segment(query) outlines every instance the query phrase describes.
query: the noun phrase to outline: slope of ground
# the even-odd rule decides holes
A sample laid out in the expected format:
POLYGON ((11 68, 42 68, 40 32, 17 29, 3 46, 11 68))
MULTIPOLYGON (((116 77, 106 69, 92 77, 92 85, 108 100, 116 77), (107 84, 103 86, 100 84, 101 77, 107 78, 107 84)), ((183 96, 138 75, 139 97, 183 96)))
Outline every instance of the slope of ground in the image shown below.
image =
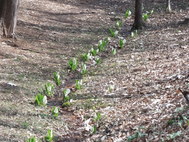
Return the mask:
MULTIPOLYGON (((168 140, 171 134, 179 131, 183 132, 174 141, 184 141, 188 139, 188 126, 180 127, 176 125, 166 126, 167 122, 176 116, 180 116, 181 109, 178 113, 176 108, 181 108, 187 106, 181 94, 177 94, 176 90, 180 87, 185 90, 188 90, 189 62, 189 25, 181 25, 178 23, 189 15, 188 4, 186 0, 179 2, 175 0, 173 2, 174 13, 164 13, 164 4, 159 0, 150 1, 146 0, 147 9, 156 8, 154 13, 148 22, 148 26, 146 30, 133 38, 127 36, 127 42, 125 48, 118 51, 117 56, 106 55, 101 64, 96 67, 91 68, 88 76, 83 77, 84 85, 82 90, 75 92, 77 100, 68 110, 62 110, 58 119, 53 119, 50 114, 52 106, 42 107, 35 107, 33 103, 35 94, 48 82, 52 80, 52 73, 56 71, 61 72, 66 80, 70 79, 66 69, 68 61, 70 57, 79 57, 81 53, 87 51, 101 39, 108 35, 108 28, 115 24, 113 20, 122 16, 124 11, 128 8, 133 9, 133 2, 126 0, 119 1, 113 0, 98 0, 94 1, 82 0, 26 0, 21 2, 17 32, 18 32, 18 40, 15 45, 6 39, 0 39, 0 137, 0 141, 24 141, 29 137, 33 136, 40 137, 46 135, 48 129, 53 129, 54 134, 59 141, 124 141, 137 132, 144 133, 144 137, 134 140, 139 141, 155 141, 168 140), (93 135, 86 131, 84 125, 96 112, 101 112, 102 118, 98 131, 93 135)), ((129 18, 124 25, 122 32, 124 33, 130 29, 133 19, 129 18)), ((187 111, 182 114, 188 118, 188 113, 187 111)))

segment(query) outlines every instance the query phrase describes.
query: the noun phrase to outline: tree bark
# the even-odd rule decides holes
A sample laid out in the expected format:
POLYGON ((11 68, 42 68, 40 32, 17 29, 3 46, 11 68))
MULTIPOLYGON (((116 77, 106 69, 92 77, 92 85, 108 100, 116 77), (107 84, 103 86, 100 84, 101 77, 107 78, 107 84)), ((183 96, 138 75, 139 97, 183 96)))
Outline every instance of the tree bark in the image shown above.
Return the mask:
POLYGON ((0 0, 0 19, 1 19, 3 15, 3 11, 4 7, 3 9, 5 1, 6 0, 0 0))
POLYGON ((135 0, 135 18, 133 26, 131 30, 137 30, 142 29, 145 25, 145 24, 142 17, 143 2, 143 0, 135 0))
POLYGON ((17 13, 19 4, 19 0, 0 0, 0 18, 2 19, 3 31, 3 36, 10 38, 14 38, 15 30, 17 22, 17 13))

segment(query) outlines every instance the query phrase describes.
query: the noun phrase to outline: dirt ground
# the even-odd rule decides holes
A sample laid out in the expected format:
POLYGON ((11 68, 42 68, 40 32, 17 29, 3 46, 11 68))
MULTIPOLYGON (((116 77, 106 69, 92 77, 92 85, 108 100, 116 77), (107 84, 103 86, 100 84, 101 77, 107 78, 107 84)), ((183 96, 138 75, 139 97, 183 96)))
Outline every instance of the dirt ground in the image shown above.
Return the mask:
MULTIPOLYGON (((189 16, 189 4, 187 0, 172 0, 172 13, 165 13, 165 2, 160 0, 145 0, 145 10, 150 10, 154 9, 154 13, 147 22, 147 27, 134 38, 129 37, 128 33, 133 22, 133 17, 127 19, 121 31, 121 36, 125 37, 127 41, 124 49, 118 50, 116 56, 109 53, 104 53, 101 64, 90 67, 88 75, 83 78, 84 86, 81 90, 75 92, 76 98, 74 104, 67 109, 61 109, 61 113, 58 119, 54 119, 49 115, 52 107, 50 104, 45 107, 37 107, 33 104, 35 94, 48 82, 52 82, 52 78, 53 72, 58 71, 63 75, 63 79, 69 81, 73 81, 67 70, 67 62, 72 57, 78 57, 82 54, 90 50, 91 46, 95 46, 101 38, 107 37, 109 28, 116 24, 114 19, 122 19, 124 13, 127 8, 133 11, 134 1, 130 0, 25 0, 21 0, 21 4, 19 10, 17 32, 18 39, 14 44, 11 40, 0 38, 0 45, 0 141, 5 142, 19 142, 26 141, 27 138, 34 136, 41 138, 46 135, 48 129, 52 129, 56 137, 56 141, 64 142, 87 141, 120 142, 125 141, 141 127, 141 131, 145 132, 146 136, 135 141, 171 141, 167 138, 171 134, 178 131, 182 131, 182 134, 175 138, 174 141, 188 141, 188 137, 189 127, 166 126, 166 122, 173 118, 177 113, 177 109, 187 106, 182 94, 177 94, 176 89, 181 88, 185 90, 189 89, 189 24, 181 24, 179 23, 189 16), (84 129, 86 121, 92 118, 96 112, 101 112, 102 118, 98 130, 94 135, 84 129)), ((184 115, 189 119, 189 113, 187 110, 184 115)))

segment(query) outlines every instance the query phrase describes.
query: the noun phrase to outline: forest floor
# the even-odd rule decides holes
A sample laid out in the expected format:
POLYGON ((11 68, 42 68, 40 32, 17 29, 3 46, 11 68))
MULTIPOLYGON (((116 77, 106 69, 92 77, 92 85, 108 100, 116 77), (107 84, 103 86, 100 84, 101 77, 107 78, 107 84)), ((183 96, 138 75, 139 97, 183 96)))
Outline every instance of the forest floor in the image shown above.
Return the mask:
POLYGON ((33 136, 40 138, 46 135, 48 129, 52 129, 57 141, 63 142, 88 141, 116 142, 129 141, 189 141, 189 113, 186 101, 181 93, 176 92, 178 88, 185 90, 189 90, 189 24, 180 24, 189 14, 189 5, 187 0, 172 0, 173 12, 169 13, 165 13, 165 3, 160 0, 146 0, 144 11, 154 9, 154 12, 147 22, 147 27, 134 37, 128 36, 133 22, 133 16, 125 20, 123 27, 119 36, 124 37, 127 41, 123 49, 117 50, 117 54, 113 55, 108 51, 112 46, 115 47, 117 42, 116 38, 112 38, 107 50, 101 56, 102 62, 95 66, 90 66, 88 74, 83 77, 83 89, 74 92, 75 99, 73 104, 67 108, 62 108, 58 100, 54 99, 44 107, 35 107, 34 102, 35 96, 44 85, 48 82, 52 82, 53 72, 60 72, 63 77, 65 88, 72 88, 75 77, 72 73, 68 72, 67 65, 68 60, 73 57, 80 57, 81 54, 85 53, 98 44, 98 41, 109 35, 108 29, 115 26, 116 19, 123 19, 124 12, 128 9, 134 10, 134 1, 127 0, 41 0, 23 0, 20 5, 17 30, 18 40, 13 43, 11 40, 0 38, 0 45, 0 141, 5 142, 22 142, 33 136), (96 133, 92 133, 86 129, 95 124, 93 119, 98 111, 102 116, 97 125, 97 129, 96 133), (60 114, 56 120, 51 117, 51 110, 54 105, 61 107, 60 114))

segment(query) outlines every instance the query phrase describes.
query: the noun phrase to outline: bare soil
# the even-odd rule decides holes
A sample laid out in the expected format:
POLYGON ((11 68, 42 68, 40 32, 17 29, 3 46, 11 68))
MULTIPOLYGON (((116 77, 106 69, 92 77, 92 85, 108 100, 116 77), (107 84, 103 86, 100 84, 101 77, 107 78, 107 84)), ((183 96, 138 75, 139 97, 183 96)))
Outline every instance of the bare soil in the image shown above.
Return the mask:
MULTIPOLYGON (((187 0, 172 0, 172 13, 165 13, 165 2, 160 0, 145 0, 145 10, 149 10, 154 9, 154 13, 147 22, 147 27, 132 39, 128 34, 133 22, 133 17, 126 20, 120 34, 127 39, 124 49, 118 50, 118 53, 114 56, 107 52, 103 53, 102 63, 97 66, 90 67, 88 75, 83 77, 84 85, 82 89, 74 93, 75 97, 74 104, 66 109, 61 109, 61 113, 57 119, 53 119, 50 115, 53 103, 49 104, 45 107, 37 107, 33 104, 35 96, 45 83, 52 82, 52 76, 55 71, 61 72, 62 78, 68 82, 72 82, 73 78, 68 71, 67 66, 68 60, 72 57, 80 57, 81 54, 87 52, 91 47, 96 45, 100 39, 108 36, 108 28, 115 26, 115 19, 122 19, 124 13, 126 9, 134 10, 134 1, 128 0, 30 0, 22 0, 19 10, 17 32, 18 40, 14 42, 8 39, 0 38, 0 141, 5 142, 20 142, 25 141, 30 137, 34 136, 41 138, 46 135, 48 129, 52 129, 57 141, 63 142, 86 141, 120 142, 125 141, 139 129, 146 135, 141 138, 135 139, 135 141, 172 141, 169 138, 171 134, 181 131, 182 133, 177 137, 173 141, 188 141, 189 126, 166 125, 173 117, 184 116, 189 119, 189 114, 185 100, 182 95, 177 93, 177 89, 189 90, 189 24, 181 22, 189 16, 189 4, 187 0), (100 112, 102 116, 97 132, 94 135, 87 131, 85 125, 88 119, 92 119, 96 112, 100 112), (184 111, 177 112, 178 108, 185 108, 184 111)), ((113 38, 111 46, 115 45, 113 38)), ((67 82, 66 87, 71 86, 67 82)))

